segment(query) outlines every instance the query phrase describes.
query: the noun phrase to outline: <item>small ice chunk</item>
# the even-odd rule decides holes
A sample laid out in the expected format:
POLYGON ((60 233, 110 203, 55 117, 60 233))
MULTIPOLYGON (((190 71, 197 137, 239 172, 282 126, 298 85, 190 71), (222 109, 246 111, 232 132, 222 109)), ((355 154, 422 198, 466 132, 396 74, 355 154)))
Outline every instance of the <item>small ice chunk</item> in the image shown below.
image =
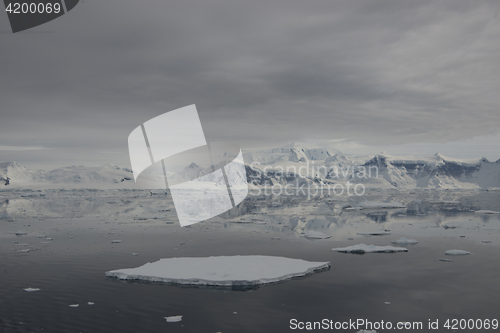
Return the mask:
POLYGON ((342 248, 335 248, 331 250, 334 251, 344 253, 352 253, 356 254, 373 253, 384 253, 405 252, 409 251, 405 248, 400 247, 384 246, 377 246, 373 245, 357 244, 359 245, 354 245, 342 248))
POLYGON ((417 240, 404 238, 405 237, 401 237, 400 239, 390 242, 396 245, 404 245, 417 244, 418 242, 417 240))
POLYGON ((121 240, 112 240, 111 243, 121 243, 121 240))
POLYGON ((140 254, 138 253, 132 253, 133 256, 138 256, 140 254))
POLYGON ((263 225, 267 224, 267 222, 259 221, 255 221, 253 222, 254 224, 263 225))
POLYGON ((48 241, 52 241, 53 239, 54 238, 47 237, 46 240, 48 241))
POLYGON ((182 315, 179 315, 175 316, 163 317, 165 318, 167 322, 178 322, 182 321, 182 315))
POLYGON ((27 235, 27 232, 22 231, 18 231, 14 233, 17 237, 18 236, 27 235))
POLYGON ((44 235, 38 235, 35 237, 40 238, 45 238, 48 236, 44 235))
POLYGON ((331 236, 326 234, 322 232, 314 231, 306 231, 304 235, 305 238, 320 239, 326 239, 331 237, 331 236))
POLYGON ((79 307, 79 304, 72 304, 68 306, 74 308, 79 307))
POLYGON ((93 305, 96 303, 92 302, 89 301, 87 304, 88 305, 93 305))
POLYGON ((21 253, 25 253, 30 252, 30 249, 22 249, 24 250, 19 250, 16 252, 21 253))
POLYGON ((30 287, 22 289, 27 292, 35 292, 40 290, 42 289, 37 288, 33 288, 30 287))
POLYGON ((453 262, 453 260, 449 259, 439 259, 439 261, 448 262, 453 262))
POLYGON ((449 250, 443 253, 446 255, 454 256, 458 256, 469 255, 470 253, 470 252, 462 250, 457 250, 453 249, 455 250, 449 250))
POLYGON ((391 233, 384 231, 380 231, 378 232, 365 232, 357 233, 358 235, 369 236, 377 236, 390 235, 391 233))
POLYGON ((482 240, 482 243, 492 243, 492 241, 488 240, 482 240))

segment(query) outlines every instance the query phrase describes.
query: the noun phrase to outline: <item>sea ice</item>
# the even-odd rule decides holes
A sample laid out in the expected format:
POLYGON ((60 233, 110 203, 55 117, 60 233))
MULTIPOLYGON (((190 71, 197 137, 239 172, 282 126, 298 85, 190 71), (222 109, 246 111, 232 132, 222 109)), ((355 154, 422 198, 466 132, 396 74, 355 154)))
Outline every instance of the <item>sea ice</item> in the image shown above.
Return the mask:
POLYGON ((449 250, 443 253, 446 255, 457 256, 469 255, 470 253, 470 252, 462 250, 449 250))
POLYGON ((167 322, 180 322, 182 319, 182 315, 179 315, 175 316, 163 317, 165 318, 167 322))
POLYGON ((373 245, 357 244, 359 245, 354 245, 342 248, 335 248, 331 250, 333 251, 347 253, 361 254, 368 253, 384 253, 405 252, 409 252, 406 248, 387 246, 377 246, 373 245))
POLYGON ((69 307, 73 307, 74 308, 79 307, 79 304, 72 304, 70 305, 69 306, 69 307))
POLYGON ((121 240, 112 240, 111 243, 121 243, 121 240))
POLYGON ((358 205, 363 209, 370 209, 399 208, 406 208, 406 206, 400 203, 394 202, 384 203, 386 202, 362 202, 358 205))
POLYGON ((106 276, 125 280, 137 280, 194 285, 233 286, 252 286, 276 282, 309 274, 330 267, 330 262, 311 262, 299 259, 269 256, 251 255, 247 256, 225 256, 194 258, 190 257, 180 258, 167 258, 135 268, 114 270, 106 272, 106 276))
POLYGON ((381 232, 365 232, 357 233, 358 235, 369 236, 377 236, 390 235, 391 233, 383 231, 379 231, 381 232))
POLYGON ((38 288, 33 288, 30 287, 22 289, 27 292, 33 292, 41 290, 38 288))
POLYGON ((331 237, 331 236, 326 234, 322 232, 314 231, 306 231, 304 235, 305 238, 320 239, 326 239, 331 237))
POLYGON ((477 214, 500 214, 500 211, 486 210, 479 210, 474 212, 477 214))
POLYGON ((401 237, 400 239, 390 242, 396 245, 404 245, 417 244, 418 242, 417 240, 404 238, 405 237, 401 237))

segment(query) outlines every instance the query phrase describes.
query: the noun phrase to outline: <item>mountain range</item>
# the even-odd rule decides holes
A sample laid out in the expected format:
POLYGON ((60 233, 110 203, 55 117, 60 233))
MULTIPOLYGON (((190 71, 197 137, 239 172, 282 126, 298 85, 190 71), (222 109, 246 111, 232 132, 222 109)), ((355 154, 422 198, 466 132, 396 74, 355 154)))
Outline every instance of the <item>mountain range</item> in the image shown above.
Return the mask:
MULTIPOLYGON (((253 186, 291 185, 300 187, 305 184, 323 186, 349 182, 358 184, 362 183, 368 187, 390 189, 481 189, 500 187, 500 160, 491 162, 484 158, 473 160, 464 160, 451 158, 438 154, 428 157, 402 156, 394 156, 384 153, 375 155, 357 156, 344 154, 335 149, 321 148, 304 148, 299 144, 293 144, 288 146, 261 151, 244 153, 248 183, 253 186)), ((19 187, 76 188, 165 188, 164 180, 156 174, 146 172, 135 184, 132 171, 128 168, 110 164, 100 167, 73 166, 58 168, 50 171, 34 170, 14 162, 0 163, 0 188, 15 188, 19 187)), ((187 173, 201 171, 193 164, 186 168, 187 173)))

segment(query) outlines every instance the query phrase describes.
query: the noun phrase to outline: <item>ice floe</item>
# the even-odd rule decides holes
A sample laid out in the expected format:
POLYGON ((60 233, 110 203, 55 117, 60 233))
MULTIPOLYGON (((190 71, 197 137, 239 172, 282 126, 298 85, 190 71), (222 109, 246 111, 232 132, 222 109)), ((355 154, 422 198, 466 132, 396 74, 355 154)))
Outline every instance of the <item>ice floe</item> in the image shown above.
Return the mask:
POLYGON ((33 288, 30 287, 22 289, 27 292, 34 292, 42 290, 39 288, 33 288))
POLYGON ((306 231, 304 235, 305 238, 318 239, 326 239, 332 237, 322 232, 314 231, 309 230, 311 231, 306 231))
POLYGON ((470 252, 462 250, 458 250, 454 249, 453 250, 449 250, 443 253, 446 255, 454 256, 458 256, 469 255, 470 253, 470 252))
POLYGON ((250 256, 219 256, 196 258, 191 257, 179 258, 167 258, 135 268, 114 270, 106 272, 106 276, 123 280, 137 280, 194 285, 229 286, 252 286, 271 283, 302 276, 331 267, 329 262, 310 262, 305 260, 271 256, 248 255, 250 256))
POLYGON ((391 233, 384 231, 379 231, 377 232, 363 232, 357 233, 358 235, 369 236, 379 236, 390 235, 391 233))
POLYGON ((404 245, 417 244, 418 242, 417 240, 404 238, 405 237, 401 237, 400 239, 393 241, 390 242, 396 245, 404 245))
POLYGON ((477 214, 500 214, 500 211, 486 210, 479 210, 474 212, 477 214))
POLYGON ((331 250, 333 251, 347 253, 361 254, 368 253, 385 253, 404 252, 408 252, 407 248, 388 246, 377 246, 373 245, 357 244, 359 245, 354 245, 342 248, 335 248, 331 250))
POLYGON ((360 202, 359 205, 362 209, 379 209, 398 208, 405 208, 407 207, 403 204, 395 202, 360 202))
POLYGON ((178 315, 176 316, 172 316, 164 317, 164 320, 165 318, 167 322, 178 322, 182 321, 182 315, 178 315))
POLYGON ((69 306, 69 307, 73 307, 74 308, 79 307, 79 304, 72 304, 70 305, 69 306))

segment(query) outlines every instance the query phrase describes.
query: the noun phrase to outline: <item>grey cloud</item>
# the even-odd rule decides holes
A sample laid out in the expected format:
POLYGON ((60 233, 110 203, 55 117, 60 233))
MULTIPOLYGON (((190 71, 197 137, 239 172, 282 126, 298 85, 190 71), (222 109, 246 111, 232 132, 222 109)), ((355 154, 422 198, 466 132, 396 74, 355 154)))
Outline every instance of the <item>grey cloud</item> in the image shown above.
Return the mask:
POLYGON ((121 160, 126 160, 126 139, 130 131, 144 121, 169 110, 196 103, 207 135, 214 140, 232 140, 246 147, 312 138, 327 139, 343 138, 363 144, 384 145, 395 143, 437 143, 458 140, 498 130, 500 124, 498 64, 500 28, 498 16, 500 5, 494 1, 313 1, 237 2, 233 1, 175 2, 149 1, 86 1, 61 18, 34 30, 55 32, 43 34, 2 34, 2 55, 0 87, 0 145, 46 146, 60 149, 88 154, 94 149, 125 152, 121 160))

